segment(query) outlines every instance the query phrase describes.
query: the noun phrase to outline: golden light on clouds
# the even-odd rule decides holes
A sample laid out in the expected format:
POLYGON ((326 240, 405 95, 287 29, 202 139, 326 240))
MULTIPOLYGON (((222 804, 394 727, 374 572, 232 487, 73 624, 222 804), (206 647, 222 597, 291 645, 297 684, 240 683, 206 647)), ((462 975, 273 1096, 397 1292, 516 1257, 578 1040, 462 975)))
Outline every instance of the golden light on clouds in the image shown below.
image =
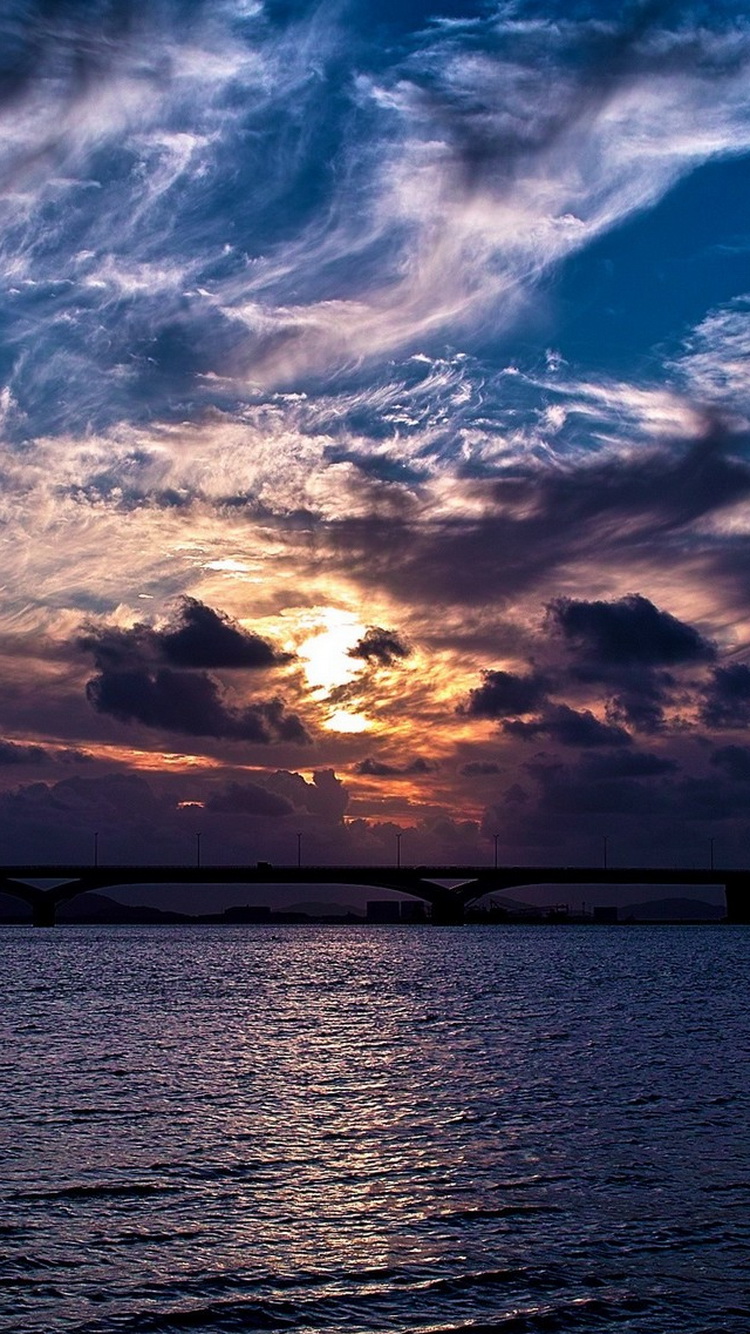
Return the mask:
MULTIPOLYGON (((366 627, 356 615, 342 607, 321 605, 310 608, 290 610, 284 613, 287 623, 296 619, 296 650, 312 699, 324 708, 338 691, 352 684, 362 668, 362 661, 351 656, 351 651, 366 632, 366 627)), ((349 708, 335 703, 324 716, 320 725, 325 731, 352 735, 367 732, 373 723, 355 707, 349 708)))
POLYGON ((358 670, 358 661, 350 656, 350 652, 365 633, 366 628, 356 615, 341 608, 331 607, 315 607, 304 613, 303 630, 306 622, 311 631, 298 647, 298 656, 302 661, 309 686, 322 698, 332 690, 353 680, 358 670))
POLYGON ((337 709, 327 718, 323 725, 325 730, 349 734, 359 734, 370 730, 372 726, 372 721, 360 713, 349 713, 344 710, 337 709))

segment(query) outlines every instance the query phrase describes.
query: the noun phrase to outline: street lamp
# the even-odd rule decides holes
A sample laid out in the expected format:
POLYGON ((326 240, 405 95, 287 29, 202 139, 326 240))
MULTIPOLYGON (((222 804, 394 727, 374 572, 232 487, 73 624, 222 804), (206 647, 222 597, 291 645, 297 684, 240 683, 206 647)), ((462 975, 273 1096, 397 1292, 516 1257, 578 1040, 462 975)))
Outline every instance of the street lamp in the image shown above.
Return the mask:
POLYGON ((403 835, 401 831, 396 833, 397 855, 397 868, 401 868, 401 840, 403 835))
POLYGON ((98 841, 99 835, 96 831, 93 836, 94 846, 94 850, 93 863, 95 868, 98 867, 98 841))
POLYGON ((494 869, 496 870, 498 867, 498 842, 500 835, 497 833, 493 834, 494 846, 494 869))
POLYGON ((302 833, 298 832, 296 836, 297 840, 297 867, 300 868, 302 863, 301 862, 301 853, 302 833))
POLYGON ((709 840, 710 860, 710 868, 713 872, 714 868, 714 838, 710 836, 709 840))
POLYGON ((604 834, 603 839, 603 868, 606 869, 608 868, 608 836, 604 834))
POLYGON ((201 833, 197 831, 195 836, 196 840, 196 864, 197 868, 201 868, 201 833))

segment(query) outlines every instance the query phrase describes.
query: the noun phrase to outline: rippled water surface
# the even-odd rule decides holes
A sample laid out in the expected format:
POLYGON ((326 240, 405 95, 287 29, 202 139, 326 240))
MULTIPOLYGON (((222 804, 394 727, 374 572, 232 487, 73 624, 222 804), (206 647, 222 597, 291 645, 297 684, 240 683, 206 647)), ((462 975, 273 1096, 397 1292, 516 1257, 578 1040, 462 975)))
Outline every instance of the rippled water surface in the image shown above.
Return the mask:
POLYGON ((0 934, 3 961, 1 1085, 3 1144, 0 1328, 4 1334, 134 1334, 271 1330, 335 1331, 636 1331, 640 1334, 739 1334, 749 1328, 750 1137, 747 1015, 750 929, 741 927, 545 928, 238 928, 5 928, 0 934))

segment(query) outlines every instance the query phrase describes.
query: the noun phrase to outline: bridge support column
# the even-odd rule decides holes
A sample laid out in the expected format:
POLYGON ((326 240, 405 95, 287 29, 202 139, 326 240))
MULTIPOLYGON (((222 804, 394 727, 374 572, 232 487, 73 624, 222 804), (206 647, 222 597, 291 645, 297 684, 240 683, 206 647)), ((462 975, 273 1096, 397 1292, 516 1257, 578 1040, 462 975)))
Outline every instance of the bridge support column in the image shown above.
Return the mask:
POLYGON ((737 924, 750 924, 750 876, 746 873, 731 878, 727 877, 725 885, 725 891, 727 907, 727 922, 737 924))
POLYGON ((448 900, 433 901, 431 919, 433 925, 462 925, 465 920, 464 904, 459 900, 452 899, 448 900))
POLYGON ((58 902, 50 895, 44 894, 32 902, 32 926, 37 927, 47 928, 56 926, 56 913, 58 902))

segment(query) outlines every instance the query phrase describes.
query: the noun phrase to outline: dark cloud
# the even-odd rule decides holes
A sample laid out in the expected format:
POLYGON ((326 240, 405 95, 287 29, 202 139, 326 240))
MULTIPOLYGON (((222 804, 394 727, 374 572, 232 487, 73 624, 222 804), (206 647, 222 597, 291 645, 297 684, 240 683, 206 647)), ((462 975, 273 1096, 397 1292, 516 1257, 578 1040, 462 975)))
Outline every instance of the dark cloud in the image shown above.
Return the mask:
POLYGON ((613 601, 590 601, 561 598, 549 604, 549 616, 562 632, 572 649, 583 657, 587 664, 604 669, 639 666, 652 667, 711 661, 716 655, 715 647, 692 627, 658 608, 648 599, 639 594, 632 594, 613 601))
POLYGON ((53 756, 58 763, 69 765, 90 764, 94 763, 94 756, 89 752, 76 748, 69 747, 64 749, 56 751, 53 756))
POLYGON ((50 750, 34 743, 20 743, 3 739, 0 742, 0 767, 12 767, 18 765, 39 765, 45 763, 67 765, 90 764, 93 759, 92 755, 78 748, 72 747, 50 750))
POLYGON ((384 666, 391 666, 395 661, 404 659, 411 654, 411 648, 396 631, 370 625, 365 634, 349 652, 349 656, 384 666))
POLYGON ((179 672, 164 667, 154 672, 137 668, 130 670, 105 670, 87 683, 87 698, 98 711, 128 723, 137 722, 149 727, 195 736, 207 736, 263 744, 285 741, 300 744, 308 742, 309 737, 298 716, 285 713, 284 704, 277 699, 254 703, 239 709, 231 708, 222 700, 216 683, 203 672, 179 672))
POLYGON ((5 740, 0 740, 0 766, 10 766, 28 764, 42 764, 50 758, 49 753, 46 749, 38 745, 17 743, 5 740))
POLYGON ((200 668, 257 670, 287 662, 289 655, 278 652, 267 640, 243 630, 223 614, 190 597, 182 597, 176 617, 162 630, 140 623, 127 630, 108 626, 92 628, 79 639, 79 647, 93 654, 99 674, 86 684, 87 699, 99 712, 126 721, 194 736, 207 736, 266 744, 284 741, 300 744, 310 740, 298 716, 288 713, 278 697, 234 709, 225 703, 215 680, 200 668))
POLYGON ((349 804, 349 795, 343 783, 331 768, 314 771, 312 783, 308 782, 300 774, 279 770, 267 776, 265 781, 268 788, 288 798, 297 809, 305 810, 311 814, 333 822, 341 822, 349 804))
POLYGON ((529 810, 531 824, 538 824, 554 815, 585 817, 603 814, 646 815, 669 812, 673 807, 673 797, 666 787, 641 780, 633 776, 593 776, 588 772, 585 760, 583 764, 553 764, 536 762, 527 766, 529 773, 537 780, 540 790, 537 800, 529 810))
POLYGON ((267 640, 243 630, 227 616, 212 609, 192 597, 183 597, 178 624, 160 633, 160 641, 163 654, 168 661, 180 667, 219 668, 252 668, 267 667, 288 661, 291 655, 278 652, 267 640))
POLYGON ((742 728, 750 726, 750 667, 744 664, 734 664, 727 667, 718 667, 714 670, 711 681, 706 690, 701 710, 701 716, 704 723, 710 727, 719 728, 742 728))
POLYGON ((629 679, 611 699, 608 709, 608 715, 613 722, 621 722, 641 732, 654 734, 665 730, 667 723, 665 710, 674 697, 675 678, 670 674, 663 672, 649 672, 644 669, 626 673, 629 679))
POLYGON ((490 761, 472 761, 462 765, 459 771, 462 776, 470 777, 491 776, 500 774, 502 771, 501 766, 494 762, 490 761))
POLYGON ((716 658, 716 647, 690 625, 659 608, 641 594, 631 594, 612 601, 559 598, 548 604, 548 627, 561 634, 570 655, 568 670, 571 680, 607 683, 613 692, 607 710, 610 721, 616 724, 623 723, 637 731, 653 734, 663 731, 667 725, 666 709, 673 701, 680 685, 676 670, 710 662, 716 658))
POLYGON ((271 667, 290 661, 290 655, 279 651, 268 640, 244 630, 223 613, 214 610, 195 598, 184 596, 172 621, 161 631, 144 624, 138 624, 127 630, 112 627, 92 628, 79 641, 82 648, 93 653, 97 666, 102 669, 162 661, 181 668, 254 669, 271 667))
POLYGON ((95 665, 99 671, 122 670, 130 668, 141 668, 143 664, 157 662, 160 656, 159 635, 148 625, 140 623, 126 630, 114 626, 90 627, 78 638, 77 647, 93 656, 95 665))
MULTIPOLYGON (((637 553, 640 561, 654 558, 661 568, 680 566, 689 534, 691 560, 701 555, 707 564, 731 564, 726 549, 701 538, 691 530, 701 520, 750 496, 750 464, 728 451, 746 449, 746 438, 717 426, 701 441, 633 451, 626 456, 608 457, 585 468, 557 467, 548 471, 516 471, 511 478, 467 479, 471 498, 485 509, 478 519, 455 517, 426 521, 415 498, 406 514, 374 513, 329 524, 325 536, 334 559, 365 586, 378 586, 415 600, 427 599, 433 604, 474 606, 513 597, 539 585, 558 569, 576 562, 600 564, 604 556, 620 561, 637 553)), ((656 630, 664 651, 678 654, 668 661, 706 660, 709 645, 695 632, 669 637, 669 627, 656 617, 656 630), (698 655, 691 659, 679 656, 692 650, 698 655)))
POLYGON ((399 777, 403 776, 427 774, 436 771, 438 765, 419 756, 407 764, 399 766, 376 760, 369 756, 356 765, 356 772, 362 775, 378 777, 399 777))
POLYGON ((222 789, 212 793, 205 802, 205 809, 210 812, 272 817, 281 817, 293 813, 294 807, 291 801, 252 782, 232 782, 222 789))
POLYGON ((657 777, 676 771, 678 766, 674 760, 651 753, 628 750, 620 750, 605 754, 599 753, 586 756, 581 767, 583 775, 592 779, 634 778, 657 777))
POLYGON ((750 782, 750 747, 735 745, 730 745, 720 748, 711 755, 711 763, 722 769, 729 778, 740 782, 750 782))
POLYGON ((503 804, 507 806, 520 806, 524 805, 530 800, 529 795, 525 789, 519 784, 515 783, 506 791, 503 797, 503 804))
POLYGON ((483 673, 483 684, 471 691, 467 702, 459 706, 458 711, 468 716, 490 718, 500 718, 531 713, 544 702, 549 684, 543 677, 533 674, 525 676, 501 670, 488 670, 483 673))
POLYGON ((508 734, 526 739, 531 739, 545 735, 565 746, 584 748, 602 746, 620 746, 630 744, 631 738, 627 731, 618 726, 601 722, 590 710, 577 711, 564 704, 555 704, 549 706, 541 718, 527 722, 515 720, 503 722, 503 730, 508 734))

